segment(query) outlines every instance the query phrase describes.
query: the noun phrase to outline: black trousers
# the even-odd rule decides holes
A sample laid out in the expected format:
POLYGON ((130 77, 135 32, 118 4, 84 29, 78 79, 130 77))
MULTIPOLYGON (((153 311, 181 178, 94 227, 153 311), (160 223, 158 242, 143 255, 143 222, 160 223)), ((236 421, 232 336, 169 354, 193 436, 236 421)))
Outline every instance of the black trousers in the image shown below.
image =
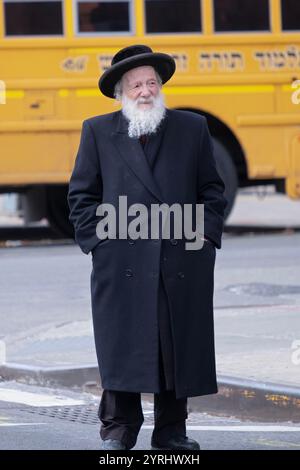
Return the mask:
MULTIPOLYGON (((163 279, 161 274, 159 286, 158 301, 159 349, 159 373, 160 393, 154 394, 154 429, 151 438, 163 444, 172 436, 186 436, 186 420, 188 416, 187 409, 187 398, 176 399, 174 389, 174 371, 171 326, 169 314, 168 301, 166 291, 164 287, 163 279)), ((130 450, 136 443, 137 437, 144 420, 141 402, 141 394, 138 393, 104 390, 102 396, 99 408, 99 418, 101 422, 100 435, 103 440, 110 439, 116 439, 121 441, 130 450)))
MULTIPOLYGON (((119 440, 129 449, 133 448, 136 443, 138 434, 143 423, 144 419, 141 403, 141 393, 124 392, 104 390, 102 396, 99 409, 99 417, 102 423, 100 430, 100 435, 103 440, 110 439, 115 439, 119 440)), ((177 436, 186 436, 187 398, 176 399, 174 391, 166 391, 158 394, 154 394, 154 429, 151 438, 160 443, 166 443, 169 438, 177 436)))

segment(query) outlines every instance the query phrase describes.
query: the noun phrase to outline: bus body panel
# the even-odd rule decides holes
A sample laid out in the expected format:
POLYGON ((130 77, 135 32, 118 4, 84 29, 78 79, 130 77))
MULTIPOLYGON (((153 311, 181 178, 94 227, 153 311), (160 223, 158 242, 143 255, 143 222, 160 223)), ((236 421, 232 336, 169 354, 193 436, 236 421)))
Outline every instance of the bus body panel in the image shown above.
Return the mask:
MULTIPOLYGON (((68 0, 64 6, 64 35, 60 37, 5 37, 0 29, 0 54, 1 60, 0 79, 6 83, 6 105, 0 105, 0 186, 53 183, 67 183, 73 166, 82 122, 86 117, 110 112, 120 108, 114 101, 102 96, 97 87, 97 79, 109 65, 115 52, 126 45, 137 43, 146 43, 155 50, 170 54, 176 59, 177 72, 163 89, 168 107, 193 110, 213 117, 229 130, 241 147, 249 181, 286 178, 286 190, 290 197, 300 197, 299 189, 300 179, 299 171, 300 105, 293 102, 291 97, 296 90, 291 86, 300 76, 300 32, 280 32, 279 2, 272 2, 271 16, 272 32, 251 34, 212 34, 211 2, 202 2, 203 34, 143 34, 145 12, 141 1, 132 2, 136 34, 99 36, 77 36, 73 33, 74 5, 68 0)), ((0 21, 3 16, 4 1, 0 0, 0 21)))

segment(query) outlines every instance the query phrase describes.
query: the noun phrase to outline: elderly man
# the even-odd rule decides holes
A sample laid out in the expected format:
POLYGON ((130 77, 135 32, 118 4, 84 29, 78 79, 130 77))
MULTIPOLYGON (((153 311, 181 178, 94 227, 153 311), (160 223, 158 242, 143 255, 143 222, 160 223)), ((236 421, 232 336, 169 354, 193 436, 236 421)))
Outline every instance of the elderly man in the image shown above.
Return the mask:
MULTIPOLYGON (((225 204, 224 185, 216 169, 211 140, 205 117, 199 114, 166 108, 161 88, 175 72, 175 61, 167 54, 153 52, 148 46, 134 45, 121 50, 113 57, 111 65, 99 79, 99 88, 105 96, 119 100, 122 106, 121 110, 100 116, 93 117, 84 121, 79 148, 69 187, 70 220, 74 224, 76 240, 84 253, 92 253, 91 295, 95 342, 103 392, 99 408, 100 428, 103 449, 131 449, 135 445, 143 420, 141 392, 154 393, 154 428, 151 441, 152 449, 171 449, 198 450, 199 444, 186 436, 187 397, 217 393, 215 365, 213 316, 213 282, 216 248, 220 248, 225 204), (120 210, 120 196, 127 197, 128 207, 140 204, 147 208, 157 205, 204 205, 204 241, 201 249, 187 250, 185 237, 163 237, 160 230, 157 238, 120 236, 120 225, 116 230, 117 235, 106 238, 99 237, 99 223, 104 215, 98 208, 104 203, 120 210)), ((146 222, 152 222, 150 213, 146 222)))

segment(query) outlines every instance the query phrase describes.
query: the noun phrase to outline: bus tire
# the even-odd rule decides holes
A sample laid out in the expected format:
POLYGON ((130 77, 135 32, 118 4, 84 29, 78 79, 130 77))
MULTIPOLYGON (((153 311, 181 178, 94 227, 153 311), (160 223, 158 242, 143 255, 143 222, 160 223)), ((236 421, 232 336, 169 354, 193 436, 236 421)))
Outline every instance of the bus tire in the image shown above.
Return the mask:
POLYGON ((236 169, 230 154, 226 148, 219 140, 214 137, 212 137, 217 168, 218 171, 225 184, 225 190, 224 195, 228 202, 228 203, 225 209, 225 219, 227 219, 233 207, 238 187, 238 178, 236 169))
POLYGON ((63 184, 61 185, 50 185, 46 187, 46 202, 47 218, 50 226, 57 235, 66 238, 74 238, 74 229, 72 225, 69 220, 69 208, 67 200, 68 189, 68 185, 63 184))

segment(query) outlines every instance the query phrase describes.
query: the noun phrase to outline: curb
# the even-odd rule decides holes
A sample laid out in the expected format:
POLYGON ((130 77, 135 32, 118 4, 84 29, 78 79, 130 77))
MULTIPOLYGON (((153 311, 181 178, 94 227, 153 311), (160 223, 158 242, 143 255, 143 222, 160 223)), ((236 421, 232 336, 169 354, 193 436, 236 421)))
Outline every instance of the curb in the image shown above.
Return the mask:
MULTIPOLYGON (((283 421, 300 422, 300 388, 287 385, 277 384, 221 375, 218 375, 218 394, 189 398, 189 411, 212 413, 225 416, 231 415, 239 418, 256 419, 260 421, 283 421)), ((52 367, 46 368, 12 363, 0 366, 0 379, 5 380, 13 380, 38 384, 44 386, 81 387, 91 386, 97 393, 101 392, 99 372, 96 364, 89 364, 77 367, 52 367)), ((143 394, 152 401, 152 394, 143 394)))
POLYGON ((201 397, 194 397, 189 399, 190 411, 218 413, 220 415, 230 415, 241 418, 256 419, 259 421, 288 421, 300 423, 300 388, 287 385, 277 384, 227 376, 218 375, 218 394, 201 397))
POLYGON ((100 380, 98 368, 95 364, 87 364, 82 366, 70 367, 59 366, 53 367, 42 367, 26 365, 14 363, 8 363, 0 366, 0 378, 6 380, 12 380, 37 383, 44 386, 82 387, 89 382, 100 383, 100 380))

